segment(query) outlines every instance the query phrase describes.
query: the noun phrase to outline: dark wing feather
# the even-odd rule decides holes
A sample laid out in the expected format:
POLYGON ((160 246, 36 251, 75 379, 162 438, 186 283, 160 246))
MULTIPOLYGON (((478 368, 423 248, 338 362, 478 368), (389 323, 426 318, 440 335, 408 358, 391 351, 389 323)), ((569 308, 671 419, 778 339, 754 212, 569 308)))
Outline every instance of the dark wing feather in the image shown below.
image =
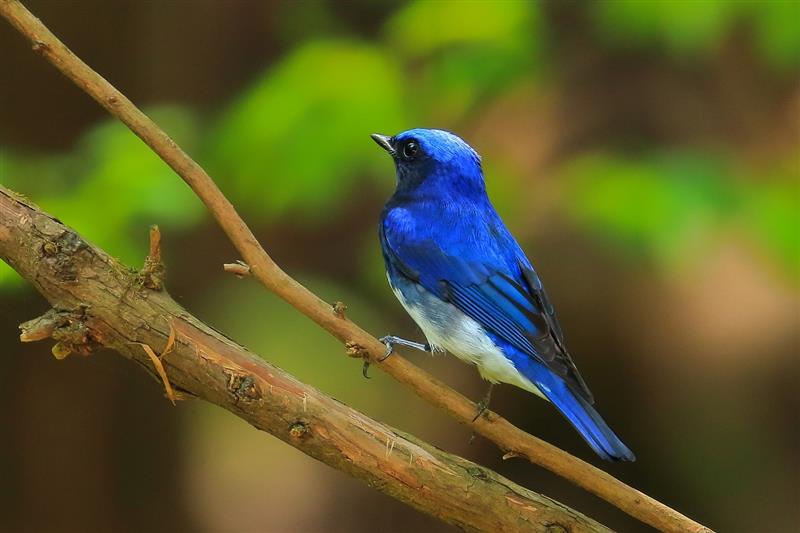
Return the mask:
POLYGON ((559 323, 556 317, 555 310, 548 297, 541 281, 533 268, 520 264, 521 273, 524 281, 532 297, 539 308, 543 310, 542 314, 547 323, 552 339, 563 359, 565 364, 568 365, 570 375, 574 378, 583 394, 584 399, 590 404, 594 404, 594 397, 579 372, 567 350, 564 341, 563 333, 559 323))

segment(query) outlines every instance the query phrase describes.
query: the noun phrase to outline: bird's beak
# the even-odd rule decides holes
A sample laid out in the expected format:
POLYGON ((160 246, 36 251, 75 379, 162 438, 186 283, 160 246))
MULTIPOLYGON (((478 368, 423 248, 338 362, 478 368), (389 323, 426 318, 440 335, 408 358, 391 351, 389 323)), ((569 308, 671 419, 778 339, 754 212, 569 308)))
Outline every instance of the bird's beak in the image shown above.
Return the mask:
POLYGON ((391 155, 394 155, 395 151, 394 147, 391 141, 391 137, 385 135, 377 134, 371 134, 371 138, 381 147, 385 150, 391 155))

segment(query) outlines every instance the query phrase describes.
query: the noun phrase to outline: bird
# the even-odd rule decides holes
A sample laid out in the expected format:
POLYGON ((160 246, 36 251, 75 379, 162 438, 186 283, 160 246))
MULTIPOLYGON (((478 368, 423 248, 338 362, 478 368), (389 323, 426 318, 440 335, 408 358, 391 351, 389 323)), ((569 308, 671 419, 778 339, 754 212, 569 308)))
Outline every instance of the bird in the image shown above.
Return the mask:
POLYGON ((566 347, 562 329, 540 279, 530 261, 503 222, 487 195, 480 155, 461 138, 446 130, 416 128, 391 136, 373 133, 370 137, 392 157, 396 171, 396 188, 380 215, 379 236, 389 284, 397 299, 423 332, 427 342, 420 343, 389 334, 380 339, 386 346, 385 358, 392 354, 397 344, 433 353, 443 350, 474 366, 489 385, 486 395, 478 404, 477 420, 488 407, 493 386, 498 383, 511 384, 551 402, 599 456, 608 461, 635 461, 635 456, 606 423, 594 407, 594 399, 566 347))

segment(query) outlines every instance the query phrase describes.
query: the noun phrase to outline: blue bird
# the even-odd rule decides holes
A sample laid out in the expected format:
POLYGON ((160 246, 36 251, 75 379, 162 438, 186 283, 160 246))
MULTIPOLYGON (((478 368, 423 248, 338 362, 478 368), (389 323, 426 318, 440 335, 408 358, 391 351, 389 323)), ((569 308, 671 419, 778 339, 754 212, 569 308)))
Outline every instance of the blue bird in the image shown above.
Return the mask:
POLYGON ((565 346, 563 334, 541 282, 525 254, 505 226, 487 196, 479 155, 464 140, 449 132, 432 129, 413 129, 391 137, 373 133, 372 139, 392 156, 396 167, 397 187, 382 211, 380 226, 380 240, 390 286, 406 311, 420 327, 428 341, 425 345, 390 335, 380 339, 387 345, 386 358, 392 353, 394 345, 403 345, 426 351, 447 351, 466 362, 476 365, 481 376, 491 383, 486 397, 479 404, 478 418, 488 405, 494 383, 509 383, 548 400, 561 412, 599 456, 606 460, 635 461, 635 455, 612 431, 593 407, 594 400, 565 346))

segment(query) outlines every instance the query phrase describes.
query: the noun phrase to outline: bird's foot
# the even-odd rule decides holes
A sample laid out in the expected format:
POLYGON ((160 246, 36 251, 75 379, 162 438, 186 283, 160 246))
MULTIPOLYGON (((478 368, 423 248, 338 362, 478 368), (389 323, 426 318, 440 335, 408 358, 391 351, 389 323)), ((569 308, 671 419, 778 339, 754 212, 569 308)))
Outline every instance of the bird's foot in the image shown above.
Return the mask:
MULTIPOLYGON (((492 391, 495 384, 491 382, 487 391, 485 395, 481 400, 477 402, 477 412, 475 416, 472 420, 473 423, 483 414, 487 411, 490 403, 492 391)), ((470 446, 474 442, 477 434, 473 431, 470 436, 468 443, 470 446)))
POLYGON ((485 395, 477 404, 477 412, 475 416, 471 422, 475 422, 482 414, 487 411, 489 406, 494 385, 494 383, 490 383, 487 391, 485 395))
POLYGON ((397 345, 405 346, 417 349, 417 350, 431 352, 431 346, 427 343, 424 344, 408 340, 392 335, 388 335, 378 339, 386 346, 386 350, 383 356, 376 361, 381 362, 385 360, 394 352, 394 346, 397 345))
MULTIPOLYGON (((386 335, 378 340, 385 345, 386 349, 383 355, 377 359, 377 362, 384 362, 394 351, 394 345, 400 345, 410 347, 423 351, 432 352, 433 351, 431 345, 427 343, 423 344, 408 340, 392 335, 386 335)), ((365 360, 362 369, 362 375, 369 380, 368 372, 367 374, 370 364, 369 360, 365 360)))

